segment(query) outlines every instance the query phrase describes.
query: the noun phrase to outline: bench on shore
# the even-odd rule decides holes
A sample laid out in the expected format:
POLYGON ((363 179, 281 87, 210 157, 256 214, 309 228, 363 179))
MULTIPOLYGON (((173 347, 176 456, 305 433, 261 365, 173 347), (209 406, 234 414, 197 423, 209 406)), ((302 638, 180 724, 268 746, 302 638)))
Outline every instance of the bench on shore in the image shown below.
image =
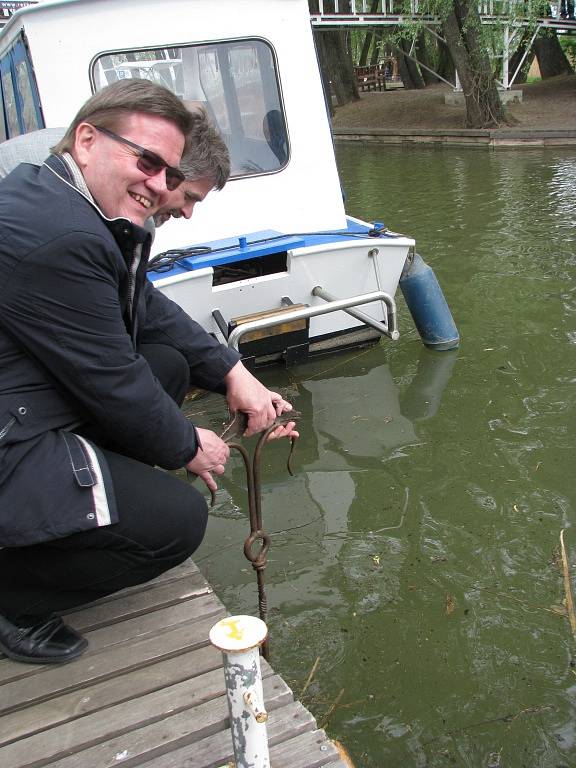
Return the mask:
POLYGON ((372 65, 370 66, 358 66, 354 67, 357 86, 360 91, 380 90, 378 91, 386 90, 386 86, 384 70, 380 65, 372 65))

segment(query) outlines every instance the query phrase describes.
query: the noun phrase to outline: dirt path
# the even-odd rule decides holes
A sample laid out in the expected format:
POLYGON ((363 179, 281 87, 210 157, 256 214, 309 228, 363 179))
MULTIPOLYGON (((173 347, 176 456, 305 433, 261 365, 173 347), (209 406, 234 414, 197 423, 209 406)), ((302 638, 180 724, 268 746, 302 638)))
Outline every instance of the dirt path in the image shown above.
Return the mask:
MULTIPOLYGON (((457 129, 465 127, 465 111, 463 106, 449 106, 444 103, 444 93, 450 88, 442 84, 419 90, 405 91, 401 89, 379 92, 362 93, 360 101, 337 108, 333 122, 335 128, 388 128, 409 129, 413 128, 428 129, 457 129)), ((520 86, 523 93, 523 103, 508 104, 507 112, 511 117, 511 124, 520 129, 545 130, 576 130, 576 75, 558 77, 520 86)))

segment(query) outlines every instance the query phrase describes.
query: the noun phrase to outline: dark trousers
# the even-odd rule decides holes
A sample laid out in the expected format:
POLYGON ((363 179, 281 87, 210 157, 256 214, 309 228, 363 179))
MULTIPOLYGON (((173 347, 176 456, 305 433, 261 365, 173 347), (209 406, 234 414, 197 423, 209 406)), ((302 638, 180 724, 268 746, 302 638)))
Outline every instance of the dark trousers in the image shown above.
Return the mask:
MULTIPOLYGON (((114 592, 149 580, 184 561, 195 551, 203 539, 207 522, 207 506, 203 496, 183 480, 123 455, 100 439, 95 441, 103 450, 109 465, 117 503, 120 522, 38 545, 0 550, 0 614, 16 623, 33 624, 54 613, 58 614, 114 592)), ((165 390, 181 405, 189 384, 189 370, 185 359, 174 349, 160 345, 149 345, 138 350, 146 359, 165 390)), ((93 439, 98 435, 97 426, 84 432, 93 439)))

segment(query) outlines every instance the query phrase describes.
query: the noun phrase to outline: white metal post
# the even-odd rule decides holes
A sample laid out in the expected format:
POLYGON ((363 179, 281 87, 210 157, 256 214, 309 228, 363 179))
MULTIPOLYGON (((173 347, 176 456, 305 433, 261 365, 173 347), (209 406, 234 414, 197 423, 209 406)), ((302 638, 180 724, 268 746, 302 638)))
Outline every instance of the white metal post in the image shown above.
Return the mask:
POLYGON ((506 24, 503 31, 503 85, 505 89, 510 89, 509 76, 509 66, 510 44, 510 27, 506 24))
POLYGON ((266 639, 268 633, 266 624, 258 618, 249 616, 235 616, 222 619, 212 627, 209 635, 211 643, 223 652, 224 672, 230 717, 230 723, 235 759, 237 768, 270 768, 266 723, 268 716, 264 706, 259 647, 266 639))

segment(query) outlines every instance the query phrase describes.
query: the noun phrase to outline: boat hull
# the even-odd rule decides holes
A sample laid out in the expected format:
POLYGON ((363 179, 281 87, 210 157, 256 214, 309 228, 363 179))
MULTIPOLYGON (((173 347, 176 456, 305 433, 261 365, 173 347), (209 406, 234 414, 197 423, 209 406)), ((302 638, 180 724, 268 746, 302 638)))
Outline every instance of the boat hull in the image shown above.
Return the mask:
MULTIPOLYGON (((365 237, 325 243, 305 244, 270 256, 278 270, 244 279, 222 281, 218 266, 208 266, 172 274, 159 275, 154 278, 155 285, 223 343, 229 343, 232 330, 247 319, 259 319, 259 327, 266 323, 265 317, 277 318, 277 313, 287 312, 288 319, 293 306, 328 309, 326 300, 314 294, 319 287, 336 299, 369 296, 380 290, 393 299, 410 248, 415 242, 407 237, 389 235, 384 237, 365 237)), ((263 360, 290 354, 290 349, 301 348, 296 357, 377 340, 382 334, 345 310, 335 310, 293 322, 278 323, 247 333, 239 343, 239 349, 245 355, 263 360)), ((355 308, 377 323, 389 326, 389 306, 378 300, 359 304, 355 308)), ((227 265, 230 272, 241 268, 242 262, 237 261, 227 265)), ((266 273, 266 255, 259 260, 266 273)))

